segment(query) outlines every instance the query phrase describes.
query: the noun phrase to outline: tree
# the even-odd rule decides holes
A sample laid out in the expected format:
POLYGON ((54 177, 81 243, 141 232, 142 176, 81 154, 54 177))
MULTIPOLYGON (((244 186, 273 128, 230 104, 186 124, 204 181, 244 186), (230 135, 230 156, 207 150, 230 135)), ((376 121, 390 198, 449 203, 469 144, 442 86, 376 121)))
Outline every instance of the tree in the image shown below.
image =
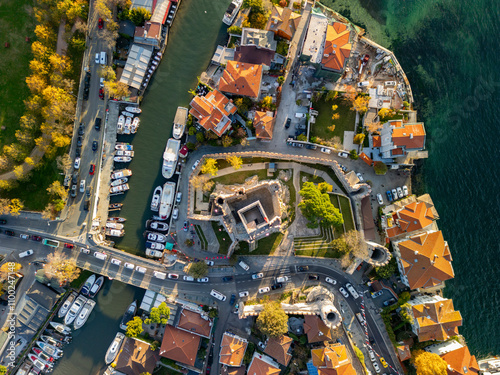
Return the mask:
POLYGON ((249 142, 247 138, 242 138, 240 141, 241 146, 245 147, 246 146, 250 143, 249 142))
POLYGON ((10 200, 6 198, 0 198, 0 215, 5 215, 10 213, 10 208, 9 203, 10 205, 10 200))
POLYGON ((57 71, 61 73, 66 73, 70 71, 71 69, 71 60, 66 56, 60 55, 56 53, 54 53, 49 57, 49 61, 53 69, 53 70, 57 71))
POLYGON ((12 199, 9 205, 10 213, 12 215, 19 215, 21 210, 25 207, 24 206, 23 202, 16 198, 15 198, 13 199, 12 199))
POLYGON ((10 273, 14 273, 19 271, 22 267, 22 265, 18 263, 5 262, 0 268, 0 280, 7 280, 10 273))
POLYGON ((326 193, 322 193, 320 189, 312 182, 305 182, 302 189, 299 192, 302 198, 301 202, 298 205, 302 213, 310 222, 310 227, 317 227, 318 223, 323 226, 339 226, 343 224, 343 217, 339 210, 332 203, 328 194, 326 193))
POLYGON ((66 173, 69 171, 72 165, 72 161, 69 155, 70 154, 65 154, 61 156, 58 156, 56 159, 57 164, 57 168, 61 170, 66 173))
POLYGON ((330 245, 334 251, 335 251, 340 255, 344 255, 349 253, 350 251, 350 249, 347 244, 343 238, 335 238, 330 244, 330 245))
POLYGON ((139 8, 134 8, 129 11, 129 19, 137 26, 142 26, 147 19, 148 21, 151 17, 151 14, 146 8, 142 7, 137 7, 139 8))
POLYGON ((36 41, 32 43, 31 48, 33 54, 36 60, 38 60, 45 61, 52 51, 52 50, 38 41, 36 41))
POLYGON ((365 134, 363 133, 359 133, 355 135, 353 141, 354 144, 358 144, 358 145, 362 144, 365 138, 365 134))
POLYGON ((248 101, 243 98, 237 98, 234 102, 240 114, 245 113, 248 111, 249 107, 248 101))
POLYGON ((352 160, 357 160, 359 157, 356 151, 356 149, 355 151, 354 149, 350 151, 349 155, 352 160))
POLYGON ((325 182, 322 182, 318 184, 318 188, 322 194, 323 193, 331 192, 333 191, 333 187, 332 185, 325 182))
POLYGON ((373 133, 378 132, 382 127, 383 126, 379 123, 381 122, 371 122, 367 124, 366 125, 366 130, 367 128, 368 132, 373 133))
POLYGON ((401 305, 400 304, 401 310, 400 309, 399 314, 403 322, 410 324, 413 324, 414 321, 412 316, 409 312, 412 308, 410 304, 409 303, 405 303, 401 305))
POLYGON ((351 250, 352 254, 358 258, 362 259, 366 259, 368 256, 368 248, 366 243, 363 237, 359 231, 355 230, 351 230, 343 234, 343 238, 348 246, 351 250))
POLYGON ((38 40, 42 42, 47 45, 51 45, 55 42, 55 38, 56 36, 54 32, 50 27, 46 25, 38 24, 35 28, 34 32, 38 40))
POLYGON ((417 375, 447 375, 447 365, 446 361, 439 356, 439 355, 421 350, 417 350, 412 353, 412 358, 411 362, 415 365, 417 371, 417 375))
POLYGON ((109 81, 105 81, 104 84, 104 90, 109 97, 116 98, 121 98, 130 96, 130 91, 127 84, 123 83, 124 82, 109 81))
POLYGON ((299 136, 297 136, 297 140, 304 142, 307 142, 307 136, 304 134, 299 134, 299 136))
POLYGON ((170 310, 168 306, 167 306, 165 302, 162 302, 158 307, 154 307, 152 308, 150 313, 149 318, 144 321, 147 324, 155 323, 156 324, 163 324, 163 325, 167 324, 169 316, 170 316, 170 310))
POLYGON ((280 86, 284 83, 285 79, 284 76, 280 76, 277 78, 277 82, 280 86))
POLYGON ((337 125, 333 124, 327 128, 329 131, 334 132, 336 127, 336 126, 337 125))
POLYGON ((379 267, 375 267, 376 278, 379 279, 387 279, 394 275, 397 269, 397 265, 396 260, 393 256, 388 263, 384 266, 379 267))
POLYGON ((197 133, 196 134, 196 140, 201 143, 205 141, 205 137, 203 133, 199 132, 197 133))
POLYGON ((106 66, 104 67, 100 66, 102 67, 98 69, 98 73, 100 77, 105 79, 105 81, 115 81, 116 79, 116 74, 112 66, 106 66))
POLYGON ((222 137, 222 143, 223 147, 228 147, 232 145, 233 139, 227 134, 222 137))
POLYGON ((26 78, 26 82, 31 92, 31 93, 38 94, 42 93, 45 88, 47 87, 47 83, 44 77, 40 75, 36 74, 34 74, 26 78))
POLYGON ((204 261, 200 261, 198 262, 192 263, 189 269, 188 274, 194 277, 195 278, 202 278, 208 275, 208 266, 204 261))
POLYGON ((395 113, 389 108, 381 108, 378 112, 378 114, 381 120, 383 121, 388 118, 392 116, 395 113))
POLYGON ((278 337, 287 333, 288 329, 288 316, 278 302, 266 302, 264 306, 257 319, 257 324, 260 331, 265 334, 271 337, 278 337))
POLYGON ((41 214, 43 219, 53 219, 55 216, 54 211, 55 213, 55 208, 53 204, 52 203, 48 203, 48 204, 44 209, 41 214))
POLYGON ((373 166, 374 170, 377 175, 385 175, 387 172, 388 168, 386 164, 381 161, 375 161, 373 166))
POLYGON ((234 25, 234 26, 229 27, 228 30, 227 30, 229 34, 241 35, 242 33, 242 31, 241 27, 237 26, 234 25))
POLYGON ((140 317, 136 316, 126 324, 127 326, 126 332, 125 334, 127 337, 134 338, 138 336, 144 331, 143 327, 143 323, 140 317))
POLYGON ((207 181, 203 183, 202 190, 204 193, 208 193, 211 192, 215 184, 215 182, 211 180, 207 180, 207 181))
POLYGON ((73 259, 68 259, 61 251, 57 251, 48 255, 46 264, 44 268, 47 276, 56 280, 62 285, 69 283, 77 278, 80 274, 80 270, 73 259))
POLYGON ((196 189, 202 189, 203 185, 209 180, 209 177, 207 176, 199 175, 192 177, 191 182, 192 186, 196 189))
POLYGON ((369 97, 367 96, 363 96, 359 95, 352 103, 351 111, 352 110, 357 111, 363 113, 367 111, 368 109, 369 97))
POLYGON ((217 160, 212 158, 206 158, 201 168, 201 173, 204 174, 209 174, 213 176, 216 176, 218 172, 217 160))
POLYGON ((51 195, 55 195, 63 199, 66 199, 67 195, 67 191, 65 187, 58 181, 54 181, 46 190, 51 195))
POLYGON ((196 128, 194 126, 190 126, 188 129, 188 135, 191 136, 195 135, 197 132, 196 128))
POLYGON ((242 158, 234 155, 232 155, 226 157, 226 161, 236 170, 240 169, 243 163, 242 158))
POLYGON ((271 108, 273 104, 273 98, 270 96, 265 96, 262 100, 260 104, 262 108, 267 109, 271 109, 271 108))

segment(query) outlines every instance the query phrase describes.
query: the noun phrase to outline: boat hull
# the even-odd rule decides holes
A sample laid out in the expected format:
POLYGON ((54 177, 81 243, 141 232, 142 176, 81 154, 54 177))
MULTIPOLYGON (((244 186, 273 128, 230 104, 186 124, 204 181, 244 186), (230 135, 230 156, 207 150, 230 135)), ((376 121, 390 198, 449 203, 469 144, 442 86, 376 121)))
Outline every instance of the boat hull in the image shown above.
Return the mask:
POLYGON ((175 189, 175 183, 171 182, 164 183, 162 195, 160 203, 159 214, 161 220, 165 220, 169 217, 171 212, 175 189))
POLYGON ((168 179, 172 177, 176 169, 176 168, 180 146, 180 141, 172 138, 171 137, 168 141, 163 155, 162 174, 164 178, 168 179))
POLYGON ((122 343, 125 336, 123 333, 120 332, 116 334, 115 338, 108 349, 106 353, 105 359, 105 363, 108 364, 112 363, 113 361, 116 357, 118 353, 122 343))
POLYGON ((133 317, 136 314, 137 310, 137 301, 133 301, 128 307, 124 315, 120 324, 120 328, 123 330, 127 330, 127 325, 126 325, 133 317))

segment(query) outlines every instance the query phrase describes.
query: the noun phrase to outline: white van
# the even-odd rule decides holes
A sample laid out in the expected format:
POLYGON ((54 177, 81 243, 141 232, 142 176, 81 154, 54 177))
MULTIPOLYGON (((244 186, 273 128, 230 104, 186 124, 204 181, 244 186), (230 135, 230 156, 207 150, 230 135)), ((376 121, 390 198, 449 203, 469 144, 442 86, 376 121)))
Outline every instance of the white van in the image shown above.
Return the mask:
POLYGON ((103 65, 107 65, 107 56, 106 52, 101 52, 100 55, 100 64, 103 65))
POLYGON ((396 81, 386 81, 385 84, 385 86, 396 86, 397 82, 396 84, 396 81))
POLYGON ((296 118, 306 118, 306 113, 301 113, 297 112, 295 115, 296 118))
POLYGON ((156 271, 155 270, 153 274, 154 276, 155 277, 159 279, 165 280, 167 275, 165 275, 167 274, 162 272, 156 271))
POLYGON ((364 82, 359 82, 358 85, 358 87, 363 88, 361 87, 366 87, 370 85, 370 82, 368 81, 362 81, 364 82))
POLYGON ((98 259, 102 260, 106 260, 107 256, 106 254, 99 252, 94 252, 94 257, 96 257, 98 259))
POLYGON ((136 266, 136 271, 140 273, 144 273, 142 274, 146 273, 147 269, 144 267, 140 266, 136 266))
POLYGON ((243 268, 246 271, 248 271, 250 267, 245 263, 242 261, 240 261, 239 264, 239 266, 243 268))
POLYGON ((211 296, 220 300, 220 301, 224 301, 226 300, 226 296, 223 294, 219 292, 214 289, 212 289, 211 293, 210 291, 211 296))
POLYGON ((353 297, 355 299, 359 298, 359 295, 353 286, 349 283, 348 284, 347 282, 346 287, 353 297))

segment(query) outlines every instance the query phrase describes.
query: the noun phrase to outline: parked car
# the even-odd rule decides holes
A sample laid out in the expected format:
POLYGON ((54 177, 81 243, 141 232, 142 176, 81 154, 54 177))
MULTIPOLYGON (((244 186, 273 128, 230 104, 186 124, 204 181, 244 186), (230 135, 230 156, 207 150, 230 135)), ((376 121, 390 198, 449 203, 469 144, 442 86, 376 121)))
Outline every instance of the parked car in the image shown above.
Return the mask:
POLYGON ((236 299, 236 295, 234 294, 232 294, 230 300, 230 304, 231 306, 235 303, 236 299))
POLYGON ((71 188, 71 192, 70 196, 73 198, 75 198, 77 194, 77 185, 75 184, 73 184, 71 188))
POLYGON ((39 236, 35 235, 31 235, 31 240, 39 242, 43 239, 39 236))
POLYGON ((383 293, 383 291, 381 290, 379 291, 378 291, 372 294, 371 297, 374 299, 382 295, 383 293))
POLYGON ((73 184, 77 184, 79 175, 78 172, 75 172, 72 177, 71 183, 72 182, 73 184))
POLYGON ((287 282, 289 279, 289 277, 287 276, 281 276, 276 278, 276 282, 279 283, 287 282))
POLYGON ((77 141, 77 147, 81 147, 82 146, 83 138, 80 136, 78 136, 77 141))
POLYGON ((263 273, 257 273, 252 275, 252 279, 258 279, 263 278, 263 273))
POLYGON ((99 29, 103 29, 104 23, 103 19, 101 18, 99 18, 98 21, 98 27, 99 29))
POLYGON ((358 178, 360 182, 364 182, 364 179, 361 173, 357 172, 359 173, 356 173, 356 175, 358 178))
POLYGON ((30 249, 31 250, 29 250, 19 253, 19 257, 22 258, 29 256, 31 256, 34 252, 34 251, 30 249))
POLYGON ((297 268, 298 272, 304 272, 308 271, 309 267, 307 266, 300 266, 297 268))
POLYGON ((339 290, 341 293, 345 298, 349 298, 349 293, 342 287, 340 287, 339 290))
POLYGON ((179 275, 178 274, 170 273, 168 275, 169 280, 170 279, 179 279, 179 275))
POLYGON ((175 208, 172 213, 172 218, 173 220, 177 220, 178 218, 178 212, 179 212, 178 208, 175 208))
POLYGON ((15 232, 11 230, 5 230, 5 234, 9 236, 15 236, 15 232))
POLYGON ((92 149, 94 152, 97 151, 98 147, 98 143, 97 141, 93 141, 92 145, 92 149))
POLYGON ((224 276, 226 277, 222 277, 222 281, 225 282, 229 282, 233 281, 233 276, 224 276))
POLYGON ((383 201, 382 195, 379 193, 377 195, 377 200, 379 204, 379 205, 383 205, 384 202, 383 201))
POLYGON ((402 187, 403 193, 404 196, 408 196, 409 194, 408 187, 405 185, 402 187))
POLYGON ((379 374, 381 372, 380 368, 376 362, 375 363, 374 361, 373 366, 377 374, 379 374))
POLYGON ((386 368, 388 367, 388 365, 384 358, 382 357, 379 358, 379 359, 383 367, 386 368))
POLYGON ((100 130, 101 126, 101 120, 102 122, 101 118, 96 118, 95 121, 95 128, 98 132, 100 130))
POLYGON ((183 280, 186 281, 194 281, 195 279, 191 276, 185 276, 187 275, 183 276, 183 280))
POLYGON ((309 274, 308 277, 309 280, 319 280, 319 276, 316 274, 309 274))
POLYGON ((306 130, 307 128, 308 127, 304 124, 296 124, 295 128, 299 130, 306 130))
POLYGON ((285 124, 285 128, 288 129, 290 127, 291 123, 291 119, 289 118, 288 117, 285 124))
POLYGON ((100 55, 101 54, 97 53, 95 55, 95 63, 98 64, 99 64, 100 60, 100 55))
POLYGON ((114 258, 112 260, 111 258, 111 263, 118 266, 120 265, 122 261, 114 258))
POLYGON ((384 306, 389 306, 395 303, 396 301, 396 299, 394 298, 392 298, 388 300, 383 302, 384 306))
POLYGON ((386 190, 386 195, 389 202, 392 202, 393 201, 393 197, 391 192, 389 189, 387 192, 386 190))
POLYGON ((249 292, 247 291, 241 291, 243 292, 239 292, 239 297, 242 298, 247 297, 249 296, 249 292))
POLYGON ((203 278, 197 278, 196 281, 199 282, 208 282, 209 280, 209 278, 205 277, 203 278))
POLYGON ((81 180, 80 185, 80 192, 83 193, 85 192, 85 180, 81 180))
POLYGON ((317 149, 317 146, 312 144, 306 144, 306 148, 308 149, 315 150, 317 149))
POLYGON ((74 245, 70 243, 64 243, 64 248, 71 249, 75 248, 74 247, 74 245))
POLYGON ((1 219, 0 220, 0 225, 4 225, 7 224, 7 220, 1 219))
POLYGON ((81 155, 81 147, 77 147, 75 150, 75 157, 80 157, 81 155))
POLYGON ((402 187, 398 187, 396 188, 397 192, 399 198, 403 198, 404 197, 403 192, 401 188, 402 187))
POLYGON ((260 294, 266 293, 270 291, 270 287, 262 287, 264 288, 260 288, 258 291, 259 295, 260 294))
POLYGON ((339 151, 338 156, 344 158, 348 158, 349 154, 346 152, 340 152, 339 151))
POLYGON ((325 280, 326 282, 331 284, 334 285, 338 282, 336 280, 329 277, 326 277, 325 280))
POLYGON ((273 290, 281 289, 283 286, 283 284, 281 283, 277 283, 271 286, 272 291, 273 290))
POLYGON ((88 253, 89 255, 91 251, 89 249, 82 247, 80 248, 80 252, 88 255, 88 253))
POLYGON ((394 200, 397 200, 398 199, 398 195, 396 189, 392 189, 392 193, 394 200))
POLYGON ((182 198, 182 192, 178 192, 176 196, 176 203, 180 204, 179 203, 181 202, 182 198))
POLYGON ((199 159, 196 161, 195 162, 192 167, 192 170, 195 170, 198 165, 199 165, 200 161, 200 159, 199 159))
POLYGON ((185 221, 183 225, 183 229, 186 233, 188 230, 189 225, 188 221, 185 221))
POLYGON ((209 266, 214 266, 215 262, 214 264, 214 261, 209 260, 205 260, 205 263, 209 266))
POLYGON ((75 160, 74 165, 74 169, 79 169, 80 167, 81 160, 80 157, 77 157, 75 160))
POLYGON ((89 172, 90 175, 94 175, 95 171, 95 164, 91 164, 89 172))
POLYGON ((321 152, 327 154, 331 154, 332 150, 331 152, 331 149, 323 147, 320 149, 321 152))
POLYGON ((78 132, 78 135, 82 136, 83 134, 84 136, 84 128, 83 124, 80 124, 78 132))

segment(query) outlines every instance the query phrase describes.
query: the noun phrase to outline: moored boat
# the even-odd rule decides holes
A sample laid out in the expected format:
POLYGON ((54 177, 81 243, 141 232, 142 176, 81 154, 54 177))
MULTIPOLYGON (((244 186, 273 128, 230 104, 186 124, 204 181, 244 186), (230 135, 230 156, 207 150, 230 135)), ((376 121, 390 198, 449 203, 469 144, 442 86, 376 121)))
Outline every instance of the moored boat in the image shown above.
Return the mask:
POLYGON ((32 363, 33 361, 33 365, 40 370, 45 372, 49 372, 52 371, 52 365, 46 362, 41 359, 36 355, 32 353, 30 353, 29 355, 28 353, 28 358, 32 363))
POLYGON ((161 220, 166 220, 171 212, 175 189, 175 182, 168 182, 164 184, 160 203, 159 214, 161 220))
POLYGON ((151 210, 154 211, 158 211, 159 209, 160 201, 162 193, 162 188, 161 186, 157 186, 154 191, 152 200, 151 205, 151 210))
POLYGON ((137 309, 137 301, 133 301, 128 307, 121 321, 120 326, 121 330, 125 330, 127 329, 127 325, 126 324, 133 318, 136 313, 137 309))
POLYGON ((176 139, 180 139, 184 133, 187 122, 188 114, 188 109, 184 107, 178 107, 174 118, 173 133, 173 137, 176 139))
POLYGON ((124 333, 118 332, 115 337, 113 341, 108 349, 106 353, 105 360, 105 364, 110 364, 116 357, 118 353, 123 341, 125 337, 124 333))
POLYGON ((122 134, 124 129, 125 120, 125 116, 121 115, 120 115, 118 119, 117 126, 117 132, 118 134, 122 134))
POLYGON ((113 180, 110 184, 111 187, 116 186, 124 184, 128 182, 128 178, 119 178, 121 179, 113 180))
POLYGON ((133 149, 133 145, 128 144, 130 143, 117 142, 115 145, 115 150, 121 150, 132 151, 133 149))
POLYGON ((134 117, 134 114, 127 111, 122 111, 121 114, 127 117, 134 117))
POLYGON ((243 0, 233 0, 227 9, 223 17, 223 23, 229 26, 231 26, 236 16, 239 11, 242 4, 243 0))
POLYGON ((110 190, 109 190, 111 194, 117 193, 124 192, 129 190, 129 184, 124 184, 116 186, 110 188, 110 190))
POLYGON ((137 117, 135 117, 131 125, 131 133, 134 134, 136 133, 139 127, 140 121, 141 120, 137 117))
POLYGON ((54 337, 47 335, 41 335, 40 338, 43 342, 53 346, 59 348, 64 344, 67 342, 57 341, 54 337))
POLYGON ((41 349, 37 347, 33 347, 32 349, 34 354, 44 361, 50 364, 53 364, 55 360, 55 358, 46 353, 41 349))
POLYGON ((54 330, 60 334, 65 335, 65 336, 70 334, 71 333, 71 329, 65 325, 61 323, 53 322, 48 323, 54 328, 54 330))
POLYGON ((180 147, 180 141, 172 138, 171 137, 168 141, 163 155, 162 174, 164 178, 168 179, 172 177, 175 171, 178 158, 178 154, 180 147))
POLYGON ((165 250, 165 244, 163 243, 151 241, 147 241, 145 245, 147 249, 156 250, 162 251, 165 250))
POLYGON ((116 156, 125 156, 134 157, 134 151, 124 150, 117 150, 115 153, 116 156))
POLYGON ((109 204, 108 209, 112 210, 121 209, 123 205, 122 203, 112 203, 114 204, 109 204))
POLYGON ((107 221, 110 222, 125 222, 127 219, 126 218, 118 217, 109 217, 107 221))
POLYGON ((63 351, 55 346, 49 344, 45 342, 40 341, 36 341, 36 345, 38 346, 45 352, 49 355, 57 359, 61 358, 63 355, 63 351))
POLYGON ((96 275, 94 274, 90 275, 84 284, 84 285, 81 291, 81 294, 85 296, 88 295, 89 292, 96 279, 96 275))
POLYGON ((132 159, 131 157, 127 156, 116 156, 112 159, 116 162, 123 163, 127 163, 131 161, 132 159))
POLYGON ((89 295, 92 298, 94 298, 101 288, 104 282, 104 276, 99 276, 101 277, 98 277, 93 285, 90 290, 89 295))
MULTIPOLYGON (((69 333, 64 335, 51 328, 46 328, 45 333, 44 331, 45 334, 61 343, 61 345, 63 345, 67 344, 72 341, 72 337, 69 333)), ((70 331, 69 327, 67 327, 70 331)))
POLYGON ((58 316, 59 318, 63 318, 69 310, 73 302, 78 294, 76 292, 72 292, 60 308, 58 312, 58 316))
POLYGON ((160 222, 152 220, 147 220, 146 225, 147 228, 153 230, 157 231, 161 231, 163 232, 168 230, 169 226, 167 223, 160 222))
POLYGON ((137 114, 139 114, 143 111, 138 107, 129 106, 125 108, 126 111, 137 114))
MULTIPOLYGON (((74 323, 74 328, 75 330, 81 328, 86 322, 96 304, 95 300, 88 299, 82 310, 76 319, 74 323)), ((102 275, 98 280, 103 277, 102 275)))
POLYGON ((146 240, 158 242, 165 243, 167 239, 165 235, 159 233, 147 231, 145 233, 146 240))
POLYGON ((71 307, 64 320, 64 323, 68 326, 73 322, 78 315, 85 304, 87 300, 87 298, 81 295, 77 297, 77 298, 71 307))
POLYGON ((117 170, 112 173, 111 175, 111 179, 119 179, 125 177, 129 177, 132 175, 132 171, 129 169, 120 169, 122 170, 117 170))
POLYGON ((110 228, 106 229, 105 233, 107 236, 116 237, 123 237, 125 233, 125 232, 122 228, 121 230, 115 229, 108 229, 110 228))
POLYGON ((124 225, 120 223, 111 222, 107 222, 106 224, 106 228, 117 229, 123 229, 124 227, 124 225))

